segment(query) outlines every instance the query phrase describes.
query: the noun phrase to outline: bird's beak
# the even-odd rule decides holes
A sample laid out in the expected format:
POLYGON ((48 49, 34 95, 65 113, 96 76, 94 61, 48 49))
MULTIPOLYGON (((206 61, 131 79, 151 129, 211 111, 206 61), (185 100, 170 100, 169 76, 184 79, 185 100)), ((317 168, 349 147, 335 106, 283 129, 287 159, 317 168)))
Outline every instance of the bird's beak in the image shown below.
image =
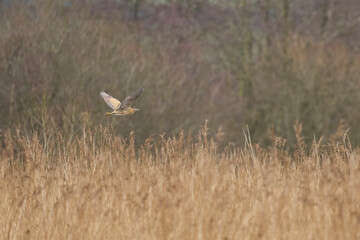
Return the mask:
POLYGON ((109 116, 113 114, 111 112, 107 112, 106 111, 105 116, 109 116))
POLYGON ((136 108, 135 109, 134 108, 135 112, 141 110, 136 108))

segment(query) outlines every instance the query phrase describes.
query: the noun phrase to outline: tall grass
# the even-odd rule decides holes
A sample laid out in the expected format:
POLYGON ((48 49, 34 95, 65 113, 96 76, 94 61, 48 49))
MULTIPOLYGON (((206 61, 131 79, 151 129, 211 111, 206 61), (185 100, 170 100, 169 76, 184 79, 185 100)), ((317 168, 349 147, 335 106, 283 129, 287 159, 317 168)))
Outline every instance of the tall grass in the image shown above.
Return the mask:
POLYGON ((351 20, 358 4, 348 4, 340 9, 338 3, 290 0, 282 1, 185 1, 154 5, 146 1, 43 1, 16 2, 7 7, 0 6, 0 239, 360 239, 360 155, 359 142, 360 68, 357 35, 352 31, 358 22, 351 20), (135 105, 142 110, 131 117, 105 119, 106 105, 98 95, 101 89, 120 99, 139 87, 145 87, 145 92, 135 105))
POLYGON ((346 134, 341 136, 331 145, 324 145, 321 140, 314 139, 312 147, 307 150, 301 143, 301 131, 297 124, 299 139, 297 151, 290 155, 284 146, 285 140, 275 136, 272 148, 261 148, 253 142, 245 130, 246 145, 242 147, 229 146, 223 151, 218 150, 205 125, 194 139, 184 133, 168 138, 161 136, 151 136, 139 148, 135 148, 133 132, 126 138, 118 137, 109 129, 103 127, 95 128, 85 128, 82 135, 71 140, 62 138, 61 134, 49 140, 47 148, 39 142, 39 137, 35 134, 30 137, 5 134, 2 139, 0 155, 0 235, 5 239, 198 239, 354 239, 360 238, 359 224, 360 220, 360 156, 358 148, 353 149, 346 134))

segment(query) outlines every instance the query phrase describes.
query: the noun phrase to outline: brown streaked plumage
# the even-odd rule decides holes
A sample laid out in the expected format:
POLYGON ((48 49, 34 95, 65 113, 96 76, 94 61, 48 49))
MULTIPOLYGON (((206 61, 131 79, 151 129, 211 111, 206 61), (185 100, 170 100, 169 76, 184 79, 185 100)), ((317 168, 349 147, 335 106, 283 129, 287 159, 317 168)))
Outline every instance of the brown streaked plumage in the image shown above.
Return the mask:
POLYGON ((145 89, 141 88, 140 88, 129 96, 125 98, 125 99, 122 104, 118 99, 117 99, 111 96, 104 92, 100 92, 100 95, 104 100, 113 110, 113 112, 108 112, 104 114, 106 115, 115 115, 119 116, 132 115, 133 113, 141 109, 133 108, 131 106, 135 101, 135 100, 141 96, 145 89))

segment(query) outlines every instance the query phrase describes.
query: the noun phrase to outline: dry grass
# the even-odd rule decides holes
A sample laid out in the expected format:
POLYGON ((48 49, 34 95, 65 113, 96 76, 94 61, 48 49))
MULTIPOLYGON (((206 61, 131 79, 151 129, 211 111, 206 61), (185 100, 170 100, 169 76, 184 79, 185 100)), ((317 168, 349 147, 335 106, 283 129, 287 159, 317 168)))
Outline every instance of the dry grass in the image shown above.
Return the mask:
POLYGON ((356 3, 321 7, 325 11, 319 11, 315 1, 281 1, 267 1, 265 6, 259 5, 260 1, 238 1, 240 6, 214 5, 207 1, 185 1, 191 5, 177 7, 173 0, 155 8, 142 2, 141 11, 149 10, 150 17, 130 20, 122 9, 105 4, 121 2, 131 6, 130 1, 79 1, 79 5, 60 0, 42 0, 29 4, 16 3, 0 9, 0 239, 360 239, 360 148, 351 146, 346 129, 351 126, 353 144, 358 146, 360 139, 359 111, 360 99, 360 81, 359 40, 356 3), (102 89, 119 98, 141 86, 147 91, 136 104, 142 110, 128 118, 103 118, 107 106, 98 95, 102 89), (209 119, 215 131, 204 126, 197 137, 191 137, 205 118, 209 119), (250 127, 251 135, 261 146, 251 143, 248 130, 243 138, 241 130, 247 123, 250 127))
MULTIPOLYGON (((195 142, 183 134, 171 138, 151 137, 139 148, 135 150, 133 133, 126 139, 118 137, 106 129, 85 129, 82 137, 71 141, 62 139, 60 135, 49 140, 47 149, 39 141, 37 135, 29 138, 7 134, 3 135, 0 166, 0 239, 285 239, 360 239, 360 149, 352 149, 346 135, 341 140, 328 147, 315 140, 310 150, 298 143, 299 148, 291 156, 284 147, 285 140, 274 136, 273 148, 263 149, 251 143, 248 135, 244 148, 229 146, 222 152, 218 152, 214 141, 206 136, 208 128, 204 127, 195 142)), ((295 128, 301 132, 299 125, 295 128)))

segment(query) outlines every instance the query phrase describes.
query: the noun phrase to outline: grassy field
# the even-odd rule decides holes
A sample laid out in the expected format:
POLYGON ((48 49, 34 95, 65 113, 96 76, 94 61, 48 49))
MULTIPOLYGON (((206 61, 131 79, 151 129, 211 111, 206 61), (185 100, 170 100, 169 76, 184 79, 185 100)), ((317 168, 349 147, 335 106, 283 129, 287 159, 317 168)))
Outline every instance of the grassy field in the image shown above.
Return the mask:
POLYGON ((44 0, 20 1, 0 1, 0 239, 273 239, 360 239, 360 24, 358 0, 337 1, 323 0, 231 0, 227 1, 201 0, 77 0, 44 0), (141 86, 146 90, 133 107, 142 109, 131 116, 107 119, 104 115, 109 109, 98 94, 103 90, 121 100, 141 86))
POLYGON ((352 149, 346 133, 331 145, 323 145, 320 140, 315 140, 309 150, 299 142, 297 150, 291 155, 285 150, 285 139, 274 137, 273 146, 265 149, 251 143, 250 136, 245 134, 245 147, 228 146, 224 151, 218 151, 214 140, 207 136, 208 129, 204 126, 195 140, 184 133, 167 139, 161 136, 152 136, 139 148, 134 147, 134 133, 124 139, 116 136, 107 128, 85 129, 82 136, 72 141, 62 139, 61 135, 48 142, 50 147, 46 149, 39 142, 37 134, 29 138, 5 135, 2 143, 0 167, 0 239, 360 239, 360 149, 352 149))

